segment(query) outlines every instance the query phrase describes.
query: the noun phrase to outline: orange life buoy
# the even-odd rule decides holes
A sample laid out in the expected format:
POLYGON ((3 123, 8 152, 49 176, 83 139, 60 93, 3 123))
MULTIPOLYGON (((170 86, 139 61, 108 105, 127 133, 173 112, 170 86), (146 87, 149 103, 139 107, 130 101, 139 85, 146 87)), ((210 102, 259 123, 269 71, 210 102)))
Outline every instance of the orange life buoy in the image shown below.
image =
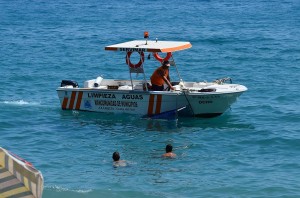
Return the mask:
POLYGON ((160 57, 158 54, 159 53, 153 53, 153 55, 155 58, 157 60, 161 62, 166 61, 170 59, 172 55, 172 52, 168 52, 165 58, 160 57))
POLYGON ((130 68, 138 68, 143 64, 144 60, 144 53, 142 52, 138 52, 140 55, 140 61, 136 64, 131 63, 130 58, 130 57, 132 53, 133 52, 127 52, 126 59, 126 64, 129 65, 130 68))

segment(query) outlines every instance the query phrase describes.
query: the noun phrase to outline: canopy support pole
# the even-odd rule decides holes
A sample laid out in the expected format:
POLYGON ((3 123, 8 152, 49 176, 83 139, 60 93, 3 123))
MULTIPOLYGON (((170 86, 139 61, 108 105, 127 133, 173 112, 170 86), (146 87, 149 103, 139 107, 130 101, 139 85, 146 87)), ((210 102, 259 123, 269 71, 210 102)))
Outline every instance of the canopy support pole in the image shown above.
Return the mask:
POLYGON ((142 65, 143 69, 144 81, 146 89, 147 92, 148 90, 148 89, 146 77, 144 69, 143 65, 144 67, 144 63, 143 61, 141 67, 142 65))
POLYGON ((180 80, 180 82, 184 82, 183 81, 179 72, 176 64, 174 60, 173 55, 170 57, 172 58, 172 62, 173 62, 176 69, 177 74, 180 80))

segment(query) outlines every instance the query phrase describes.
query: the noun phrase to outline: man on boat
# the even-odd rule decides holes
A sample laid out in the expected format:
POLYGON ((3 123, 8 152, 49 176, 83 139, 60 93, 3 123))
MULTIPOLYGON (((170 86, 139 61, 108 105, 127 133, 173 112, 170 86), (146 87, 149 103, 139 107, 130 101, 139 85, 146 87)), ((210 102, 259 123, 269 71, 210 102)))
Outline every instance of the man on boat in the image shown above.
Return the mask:
POLYGON ((171 90, 175 90, 173 86, 172 86, 170 82, 169 71, 170 64, 169 61, 163 61, 162 64, 162 66, 156 69, 152 75, 151 78, 152 89, 155 91, 163 91, 164 89, 164 83, 166 83, 169 87, 171 90))

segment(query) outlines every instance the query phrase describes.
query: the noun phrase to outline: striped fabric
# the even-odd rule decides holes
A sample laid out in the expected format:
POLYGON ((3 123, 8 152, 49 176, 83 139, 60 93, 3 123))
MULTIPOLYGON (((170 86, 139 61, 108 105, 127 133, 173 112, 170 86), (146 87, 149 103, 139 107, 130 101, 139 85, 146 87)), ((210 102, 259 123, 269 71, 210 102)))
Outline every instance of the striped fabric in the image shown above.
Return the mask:
POLYGON ((0 147, 0 198, 21 198, 19 197, 26 198, 41 198, 43 189, 43 178, 41 172, 37 170, 30 165, 29 166, 26 162, 15 157, 6 150, 0 147))

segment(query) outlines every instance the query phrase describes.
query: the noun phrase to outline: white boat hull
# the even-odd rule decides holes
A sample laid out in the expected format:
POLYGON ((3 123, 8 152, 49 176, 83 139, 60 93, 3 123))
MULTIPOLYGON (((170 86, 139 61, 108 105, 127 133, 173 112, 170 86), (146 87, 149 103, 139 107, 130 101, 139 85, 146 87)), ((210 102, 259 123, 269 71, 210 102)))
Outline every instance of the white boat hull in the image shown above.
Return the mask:
POLYGON ((62 110, 74 110, 100 112, 122 113, 133 114, 144 116, 150 116, 160 114, 169 111, 180 109, 186 107, 183 111, 179 112, 179 115, 186 116, 192 116, 211 117, 220 115, 226 111, 247 88, 241 85, 231 84, 220 85, 216 84, 208 83, 201 86, 184 87, 175 91, 147 91, 142 89, 138 90, 133 89, 129 90, 115 89, 110 89, 101 87, 90 87, 80 88, 67 86, 58 88, 57 91, 62 110), (203 87, 216 90, 212 92, 201 92, 203 87))

